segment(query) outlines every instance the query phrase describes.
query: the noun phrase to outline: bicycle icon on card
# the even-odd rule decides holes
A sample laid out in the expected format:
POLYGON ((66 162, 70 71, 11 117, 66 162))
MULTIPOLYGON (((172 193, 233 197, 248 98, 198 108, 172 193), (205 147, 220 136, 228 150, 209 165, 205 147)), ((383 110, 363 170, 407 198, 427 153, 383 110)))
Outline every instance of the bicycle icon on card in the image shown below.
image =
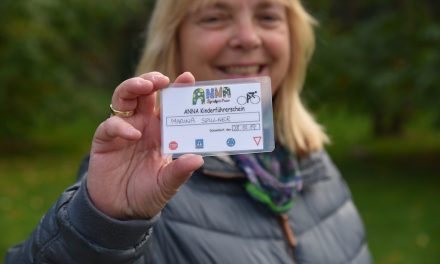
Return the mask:
POLYGON ((241 105, 247 104, 248 103, 257 104, 260 102, 260 98, 257 94, 257 91, 253 91, 255 92, 249 92, 245 95, 247 96, 239 96, 237 99, 237 103, 241 105))

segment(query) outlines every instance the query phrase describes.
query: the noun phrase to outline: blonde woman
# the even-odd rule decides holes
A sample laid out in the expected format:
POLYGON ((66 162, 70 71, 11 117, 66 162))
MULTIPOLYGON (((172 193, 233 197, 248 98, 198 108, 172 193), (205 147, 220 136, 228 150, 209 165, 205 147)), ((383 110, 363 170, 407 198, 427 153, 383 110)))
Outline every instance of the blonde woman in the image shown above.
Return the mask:
POLYGON ((303 86, 307 65, 314 48, 313 19, 297 0, 161 0, 156 3, 143 56, 138 67, 138 76, 125 81, 115 89, 111 102, 113 116, 104 121, 96 130, 89 159, 82 166, 80 181, 65 191, 28 240, 10 250, 5 263, 357 263, 370 263, 371 259, 365 238, 365 231, 345 183, 323 149, 328 140, 326 135, 302 104, 299 94, 303 86), (242 78, 253 76, 271 76, 277 146, 272 153, 202 158, 197 155, 187 154, 173 161, 161 153, 160 128, 156 91, 165 88, 171 80, 180 83, 190 83, 199 80, 242 78))

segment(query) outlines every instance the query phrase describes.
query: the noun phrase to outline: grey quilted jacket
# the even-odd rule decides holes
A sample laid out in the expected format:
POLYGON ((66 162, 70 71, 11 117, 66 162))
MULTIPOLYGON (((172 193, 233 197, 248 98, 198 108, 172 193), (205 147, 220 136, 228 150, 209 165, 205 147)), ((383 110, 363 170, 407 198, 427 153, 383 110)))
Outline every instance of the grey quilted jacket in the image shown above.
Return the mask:
MULTIPOLYGON (((243 189, 244 177, 236 167, 224 160, 212 157, 206 158, 204 167, 196 172, 160 214, 149 220, 120 221, 109 218, 101 213, 91 204, 83 179, 65 191, 54 206, 47 213, 27 241, 10 249, 6 257, 6 264, 19 263, 164 263, 302 263, 372 263, 368 248, 363 224, 353 203, 347 186, 325 152, 318 152, 299 162, 304 176, 304 187, 294 206, 288 213, 288 225, 283 226, 278 216, 274 215, 264 206, 251 199, 243 189), (294 231, 298 244, 294 248, 286 240, 286 226, 294 231)), ((86 171, 87 162, 83 164, 82 174, 86 171)))

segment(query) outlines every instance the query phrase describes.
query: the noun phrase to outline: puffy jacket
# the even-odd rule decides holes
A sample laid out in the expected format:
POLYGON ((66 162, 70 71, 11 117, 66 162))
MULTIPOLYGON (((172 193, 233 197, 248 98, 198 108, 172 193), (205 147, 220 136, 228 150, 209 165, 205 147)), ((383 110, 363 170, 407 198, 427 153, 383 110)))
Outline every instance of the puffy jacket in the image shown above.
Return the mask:
MULTIPOLYGON (((108 217, 97 210, 91 203, 83 179, 65 191, 54 206, 49 210, 31 236, 23 243, 10 249, 6 257, 6 264, 19 263, 211 263, 372 263, 368 248, 363 224, 351 198, 351 195, 344 181, 326 153, 323 151, 315 153, 300 161, 304 187, 294 206, 288 213, 287 225, 265 207, 248 196, 243 187, 245 179, 240 171, 232 164, 224 160, 213 157, 205 157, 205 165, 195 173, 163 210, 160 215, 148 220, 119 221, 108 217), (286 228, 292 228, 298 243, 295 247, 291 247, 286 238, 286 228)), ((82 165, 82 173, 86 172, 87 162, 82 165)))

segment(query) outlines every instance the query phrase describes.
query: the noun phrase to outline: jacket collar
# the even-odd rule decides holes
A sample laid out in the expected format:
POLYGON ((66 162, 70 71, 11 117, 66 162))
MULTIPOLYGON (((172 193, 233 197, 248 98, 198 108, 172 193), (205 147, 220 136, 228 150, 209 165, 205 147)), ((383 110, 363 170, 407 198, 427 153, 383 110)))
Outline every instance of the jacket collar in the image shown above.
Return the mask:
MULTIPOLYGON (((325 180, 329 178, 327 174, 324 159, 326 154, 325 151, 319 151, 313 153, 306 157, 300 159, 299 164, 303 179, 303 187, 309 186, 319 181, 325 180)), ((209 176, 223 178, 227 179, 240 178, 244 178, 246 177, 243 171, 238 168, 233 160, 228 156, 212 156, 204 158, 204 164, 202 168, 203 173, 209 176)))

